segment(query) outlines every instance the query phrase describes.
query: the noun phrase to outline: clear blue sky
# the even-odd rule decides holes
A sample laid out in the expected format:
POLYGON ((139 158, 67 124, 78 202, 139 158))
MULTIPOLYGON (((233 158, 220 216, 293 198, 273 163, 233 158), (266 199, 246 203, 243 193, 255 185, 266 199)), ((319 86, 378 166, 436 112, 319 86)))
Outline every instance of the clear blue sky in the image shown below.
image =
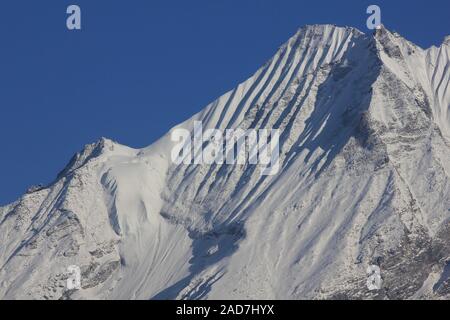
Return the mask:
POLYGON ((283 43, 300 27, 306 24, 325 23, 354 26, 365 32, 366 9, 369 4, 378 4, 382 9, 382 23, 423 47, 441 43, 444 36, 450 33, 450 0, 411 1, 317 0, 312 1, 290 0, 96 0, 1 0, 0 8, 0 205, 14 200, 31 185, 51 182, 77 150, 103 136, 134 147, 147 146, 173 126, 194 114, 207 104, 245 79, 270 58, 279 46, 283 43), (82 30, 74 32, 66 30, 66 9, 69 4, 78 4, 82 10, 82 30))

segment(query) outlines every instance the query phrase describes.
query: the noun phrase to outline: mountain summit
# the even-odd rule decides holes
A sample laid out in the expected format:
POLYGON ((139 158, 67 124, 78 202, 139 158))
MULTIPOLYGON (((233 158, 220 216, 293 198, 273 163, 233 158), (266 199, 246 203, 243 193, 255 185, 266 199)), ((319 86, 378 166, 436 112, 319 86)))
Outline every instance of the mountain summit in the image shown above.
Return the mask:
POLYGON ((369 36, 353 28, 324 25, 313 25, 302 28, 277 51, 273 58, 247 80, 177 127, 193 131, 195 122, 200 121, 206 129, 280 129, 280 169, 277 175, 261 176, 258 166, 250 164, 176 165, 171 160, 171 132, 147 148, 133 149, 105 139, 84 148, 50 186, 30 191, 14 203, 0 209, 0 299, 300 299, 371 298, 394 299, 450 297, 450 117, 449 63, 450 49, 447 39, 440 47, 423 49, 383 27, 369 36), (66 286, 69 266, 80 266, 82 288, 69 290, 66 286), (369 290, 367 269, 378 265, 383 285, 377 290, 369 290))

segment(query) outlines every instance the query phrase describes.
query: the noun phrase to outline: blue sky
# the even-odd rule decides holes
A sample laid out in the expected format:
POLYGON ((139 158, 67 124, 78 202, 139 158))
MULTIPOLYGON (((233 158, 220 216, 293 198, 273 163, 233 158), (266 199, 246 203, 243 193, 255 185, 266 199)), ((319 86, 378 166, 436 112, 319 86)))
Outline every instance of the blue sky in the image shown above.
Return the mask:
POLYGON ((319 0, 312 1, 290 0, 77 0, 1 0, 0 9, 0 205, 17 199, 30 185, 51 182, 76 151, 104 136, 133 147, 147 146, 174 125, 188 118, 216 98, 247 78, 272 56, 276 49, 304 24, 327 23, 354 26, 365 32, 366 9, 369 4, 378 4, 382 10, 382 23, 423 47, 440 44, 446 34, 450 34, 450 0, 409 1, 319 0), (82 12, 82 31, 68 31, 66 27, 66 7, 71 4, 80 5, 82 12))

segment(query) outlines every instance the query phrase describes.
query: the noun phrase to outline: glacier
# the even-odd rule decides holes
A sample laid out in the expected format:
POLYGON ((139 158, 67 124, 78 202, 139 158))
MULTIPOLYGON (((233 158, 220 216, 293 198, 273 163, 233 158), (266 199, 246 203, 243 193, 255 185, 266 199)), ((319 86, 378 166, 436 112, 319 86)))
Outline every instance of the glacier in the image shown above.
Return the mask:
POLYGON ((31 189, 15 202, 0 209, 0 299, 378 299, 448 299, 450 295, 450 62, 450 36, 440 46, 423 49, 384 27, 366 35, 355 28, 330 25, 310 25, 301 28, 254 75, 146 148, 134 149, 104 138, 83 148, 49 186, 31 189), (272 176, 261 175, 259 165, 237 164, 188 165, 171 163, 170 153, 175 144, 169 134, 177 128, 192 130, 197 120, 206 128, 227 129, 280 129, 280 171, 272 176), (366 269, 371 265, 379 265, 383 282, 381 290, 368 290, 366 269), (66 283, 71 264, 81 268, 82 288, 69 290, 66 283))

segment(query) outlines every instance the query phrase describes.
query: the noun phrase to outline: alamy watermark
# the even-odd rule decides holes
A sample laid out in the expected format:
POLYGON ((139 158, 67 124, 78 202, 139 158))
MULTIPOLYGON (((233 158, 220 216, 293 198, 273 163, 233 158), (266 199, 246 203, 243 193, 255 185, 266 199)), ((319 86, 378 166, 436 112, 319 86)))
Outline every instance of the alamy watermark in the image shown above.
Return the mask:
MULTIPOLYGON (((67 17, 66 22, 67 29, 72 30, 81 30, 81 10, 80 6, 72 4, 67 7, 66 12, 69 16, 67 17)), ((367 28, 371 30, 376 29, 380 29, 382 24, 381 23, 381 8, 377 5, 371 5, 367 7, 366 13, 371 15, 367 18, 366 24, 367 28)))
POLYGON ((380 29, 382 24, 381 23, 381 10, 379 6, 375 5, 371 5, 367 8, 366 13, 371 15, 367 18, 366 24, 367 28, 371 30, 376 29, 380 29))
POLYGON ((368 276, 366 284, 369 291, 373 291, 380 290, 382 287, 382 283, 381 270, 379 266, 375 265, 370 265, 367 269, 366 271, 368 276))
POLYGON ((171 156, 172 162, 176 164, 181 164, 210 165, 214 164, 243 165, 247 163, 253 165, 260 165, 262 168, 261 175, 273 175, 277 174, 280 168, 279 159, 279 143, 280 133, 279 129, 249 129, 245 130, 241 129, 228 129, 224 131, 217 129, 211 129, 203 130, 202 122, 195 120, 193 134, 191 138, 191 131, 183 128, 174 129, 171 133, 171 140, 178 143, 172 149, 171 156))
POLYGON ((69 16, 67 17, 66 24, 68 30, 81 30, 81 8, 77 5, 70 5, 69 7, 68 5, 66 12, 69 16))
POLYGON ((81 271, 79 267, 75 265, 72 265, 67 268, 69 275, 67 279, 67 289, 72 290, 80 290, 81 288, 81 271))

